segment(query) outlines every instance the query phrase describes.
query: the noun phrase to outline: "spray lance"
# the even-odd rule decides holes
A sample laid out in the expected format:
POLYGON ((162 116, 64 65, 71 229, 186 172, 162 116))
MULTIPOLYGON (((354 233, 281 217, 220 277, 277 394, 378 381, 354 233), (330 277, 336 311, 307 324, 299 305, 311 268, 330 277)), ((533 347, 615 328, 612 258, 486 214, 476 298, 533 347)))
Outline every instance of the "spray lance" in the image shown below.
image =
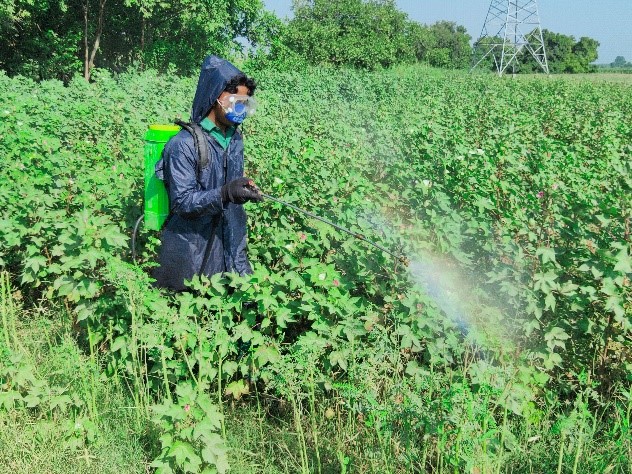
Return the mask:
MULTIPOLYGON (((409 266, 410 262, 406 256, 399 254, 399 255, 379 244, 370 240, 364 235, 341 226, 327 219, 278 198, 262 192, 251 180, 246 187, 255 192, 264 198, 277 203, 294 210, 309 217, 324 223, 334 228, 368 244, 390 255, 405 266, 409 266)), ((135 238, 142 216, 140 217, 134 228, 132 242, 132 247, 134 251, 134 259, 136 259, 135 248, 135 238)))
POLYGON ((331 221, 299 207, 278 198, 262 192, 252 181, 246 186, 252 191, 257 193, 263 197, 269 200, 290 208, 309 217, 324 223, 330 226, 370 245, 392 256, 398 261, 406 266, 410 264, 408 258, 403 255, 399 255, 391 251, 379 244, 370 240, 360 233, 354 232, 331 221))

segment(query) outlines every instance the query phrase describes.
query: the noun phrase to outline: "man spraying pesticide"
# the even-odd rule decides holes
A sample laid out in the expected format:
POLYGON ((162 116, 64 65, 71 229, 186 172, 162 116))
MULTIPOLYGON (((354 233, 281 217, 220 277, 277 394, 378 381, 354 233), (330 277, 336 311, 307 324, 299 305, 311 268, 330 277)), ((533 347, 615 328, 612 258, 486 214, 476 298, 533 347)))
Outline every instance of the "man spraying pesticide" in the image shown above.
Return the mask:
MULTIPOLYGON (((227 61, 216 56, 210 56, 204 59, 192 108, 191 123, 178 122, 179 126, 152 125, 146 134, 145 159, 145 226, 151 230, 161 230, 161 246, 158 258, 159 266, 153 273, 157 286, 181 291, 186 288, 184 282, 196 275, 210 276, 217 273, 234 272, 243 275, 253 273, 246 253, 247 227, 243 204, 247 202, 260 202, 267 198, 334 227, 387 253, 407 265, 407 259, 392 252, 357 233, 279 199, 261 192, 252 179, 243 176, 244 169, 243 142, 238 126, 255 111, 256 104, 253 98, 255 83, 227 61)), ((133 231, 132 244, 134 253, 136 234, 141 218, 133 231)))
MULTIPOLYGON (((208 56, 203 62, 193 103, 190 125, 181 123, 183 128, 165 144, 160 160, 155 164, 155 177, 147 176, 153 158, 157 158, 156 154, 146 153, 146 208, 145 221, 157 230, 164 224, 161 236, 161 246, 158 258, 159 266, 153 273, 157 286, 179 290, 185 290, 185 281, 196 275, 210 275, 226 272, 233 272, 243 275, 253 272, 246 253, 247 225, 243 204, 250 201, 263 201, 262 196, 254 190, 252 181, 244 176, 243 140, 238 127, 255 108, 253 96, 256 86, 254 82, 229 62, 216 56, 208 56), (160 184, 155 178, 164 183, 168 199, 168 207, 164 206, 164 191, 161 197, 160 184), (162 204, 164 209, 152 210, 152 204, 162 204)), ((150 129, 146 137, 151 151, 151 138, 163 131, 150 129)))

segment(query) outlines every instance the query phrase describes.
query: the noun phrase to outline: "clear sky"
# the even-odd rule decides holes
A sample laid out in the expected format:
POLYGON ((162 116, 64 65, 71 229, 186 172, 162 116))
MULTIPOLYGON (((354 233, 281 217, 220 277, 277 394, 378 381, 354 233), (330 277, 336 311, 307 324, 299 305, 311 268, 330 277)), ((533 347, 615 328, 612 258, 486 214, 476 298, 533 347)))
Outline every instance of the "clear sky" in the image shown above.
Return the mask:
MULTIPOLYGON (((538 0, 542 27, 555 32, 574 36, 577 40, 582 36, 588 36, 600 42, 598 63, 612 63, 616 56, 624 56, 628 61, 632 61, 632 0, 538 0)), ((427 24, 442 20, 453 21, 466 27, 472 37, 477 38, 481 31, 491 0, 396 0, 399 9, 407 13, 412 20, 427 24)), ((267 7, 281 17, 291 16, 291 8, 292 0, 263 0, 267 7)))

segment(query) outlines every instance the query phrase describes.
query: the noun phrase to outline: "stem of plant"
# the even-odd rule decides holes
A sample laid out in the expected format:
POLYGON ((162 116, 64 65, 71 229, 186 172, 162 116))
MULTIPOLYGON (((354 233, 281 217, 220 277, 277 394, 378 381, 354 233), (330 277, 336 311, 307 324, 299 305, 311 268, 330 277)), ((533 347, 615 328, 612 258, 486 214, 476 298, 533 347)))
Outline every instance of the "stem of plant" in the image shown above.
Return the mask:
POLYGON ((0 310, 2 314, 3 332, 4 332, 5 342, 8 350, 12 349, 9 331, 9 318, 12 318, 11 314, 13 313, 13 306, 11 297, 9 277, 7 272, 3 272, 0 276, 0 298, 2 305, 0 310))
POLYGON ((562 431, 560 441, 559 455, 558 459, 557 474, 561 474, 563 465, 564 445, 565 437, 565 433, 566 432, 562 431))
POLYGON ((303 429, 301 421, 300 411, 296 399, 293 394, 291 397, 292 402, 295 425, 300 446, 301 464, 302 474, 309 474, 309 468, 306 443, 303 429))
POLYGON ((576 453, 573 468, 573 474, 577 473, 578 464, 581 456, 582 443, 583 439, 581 433, 578 439, 576 453))
POLYGON ((313 371, 312 373, 313 366, 310 365, 310 376, 309 380, 310 388, 309 398, 310 406, 310 414, 312 429, 312 435, 314 439, 315 450, 317 462, 317 469, 320 474, 321 472, 321 461, 318 440, 318 434, 316 417, 315 408, 315 386, 313 378, 313 371))
POLYGON ((165 352, 164 348, 166 348, 166 344, 164 344, 164 339, 163 342, 163 350, 161 350, 161 362, 162 370, 163 384, 165 392, 165 397, 170 397, 170 392, 168 376, 166 365, 166 361, 165 352))

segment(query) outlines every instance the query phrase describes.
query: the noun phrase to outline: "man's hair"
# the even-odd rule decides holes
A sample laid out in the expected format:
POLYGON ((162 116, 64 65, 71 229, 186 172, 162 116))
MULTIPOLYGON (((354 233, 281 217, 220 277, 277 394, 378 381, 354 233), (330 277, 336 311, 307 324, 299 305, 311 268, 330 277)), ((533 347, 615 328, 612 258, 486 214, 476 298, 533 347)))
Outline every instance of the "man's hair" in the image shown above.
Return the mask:
POLYGON ((256 84, 254 80, 250 78, 243 74, 239 74, 232 78, 227 84, 224 90, 234 95, 237 91, 238 86, 246 86, 248 89, 248 95, 252 96, 256 88, 256 84))

